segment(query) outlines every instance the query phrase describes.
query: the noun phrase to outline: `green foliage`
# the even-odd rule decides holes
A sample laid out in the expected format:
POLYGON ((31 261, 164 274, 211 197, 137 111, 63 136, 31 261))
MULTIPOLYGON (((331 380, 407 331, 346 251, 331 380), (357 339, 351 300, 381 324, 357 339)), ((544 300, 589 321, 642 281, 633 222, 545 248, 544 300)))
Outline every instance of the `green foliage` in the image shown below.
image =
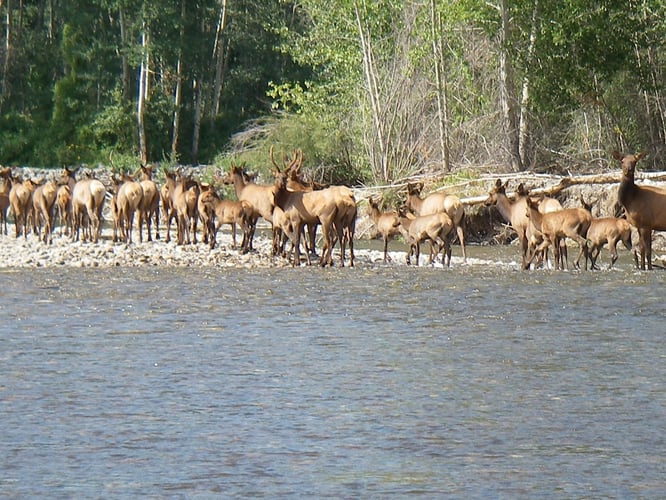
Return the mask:
POLYGON ((1 18, 13 20, 1 36, 12 35, 7 71, 0 80, 0 163, 51 165, 106 162, 111 154, 116 165, 132 166, 138 154, 137 113, 139 67, 143 58, 142 34, 147 33, 150 75, 145 121, 149 161, 214 162, 226 167, 231 159, 245 161, 270 181, 269 145, 279 151, 304 150, 306 170, 318 181, 351 183, 374 182, 387 172, 387 179, 440 168, 442 162, 438 130, 433 43, 439 47, 448 102, 446 120, 455 175, 466 175, 466 164, 500 163, 506 149, 506 128, 502 121, 498 80, 499 52, 506 51, 511 68, 511 98, 515 108, 523 104, 537 161, 548 161, 559 154, 597 159, 606 150, 624 147, 663 153, 665 112, 666 5, 660 0, 626 2, 570 0, 556 2, 508 1, 509 39, 506 47, 498 47, 502 1, 462 0, 456 2, 279 0, 219 0, 131 2, 127 0, 72 0, 54 3, 54 25, 49 25, 48 2, 5 2, 0 5, 1 18), (177 153, 171 156, 178 67, 183 78, 177 153), (219 110, 213 109, 217 61, 222 62, 219 110), (217 24, 224 4, 226 25, 217 38, 217 24), (438 24, 432 26, 431 5, 436 9, 438 24), (364 70, 364 61, 372 64, 372 78, 364 70), (524 83, 530 92, 522 102, 524 83), (534 32, 534 52, 529 50, 534 32))

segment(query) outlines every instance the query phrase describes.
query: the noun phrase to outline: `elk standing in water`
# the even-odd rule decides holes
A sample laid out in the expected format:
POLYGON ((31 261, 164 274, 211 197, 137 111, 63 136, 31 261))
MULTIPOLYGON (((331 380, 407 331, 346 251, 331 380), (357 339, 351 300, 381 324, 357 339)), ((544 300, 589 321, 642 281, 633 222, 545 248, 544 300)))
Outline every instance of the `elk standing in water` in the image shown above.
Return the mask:
POLYGON ((638 250, 641 255, 640 269, 652 269, 652 234, 653 230, 661 231, 666 230, 666 189, 650 186, 640 186, 635 184, 635 169, 637 162, 644 157, 643 153, 624 155, 614 150, 613 156, 622 165, 622 175, 618 193, 618 200, 625 210, 628 222, 638 230, 639 239, 638 244, 638 250))
POLYGON ((453 223, 449 216, 443 212, 436 213, 422 216, 414 216, 411 214, 402 215, 399 217, 400 225, 400 230, 408 246, 406 258, 406 264, 411 265, 411 254, 415 256, 415 264, 419 266, 420 250, 420 245, 427 240, 430 242, 430 258, 429 263, 433 264, 437 254, 442 249, 442 264, 449 267, 451 258, 450 235, 454 227, 453 223))
POLYGON ((452 221, 458 237, 461 246, 463 261, 466 262, 466 256, 464 232, 463 228, 464 220, 464 209, 460 199, 454 195, 447 195, 443 193, 433 193, 422 199, 420 195, 424 184, 420 183, 418 184, 408 184, 408 191, 406 203, 406 208, 416 215, 426 215, 441 212, 446 213, 452 221))
POLYGON ((543 214, 539 211, 539 203, 527 197, 527 215, 534 226, 543 236, 543 242, 535 248, 528 260, 528 265, 539 252, 547 250, 548 246, 553 247, 556 263, 560 262, 559 267, 564 271, 566 260, 560 258, 560 241, 567 237, 576 240, 580 246, 580 252, 575 263, 578 269, 581 256, 585 255, 585 268, 587 269, 588 252, 586 239, 591 221, 591 214, 582 208, 571 208, 543 214))
POLYGON ((388 262, 392 259, 388 254, 388 242, 390 238, 399 233, 400 221, 397 212, 381 212, 379 208, 379 202, 371 197, 368 201, 368 214, 371 218, 378 232, 382 237, 383 243, 384 263, 388 262))
MULTIPOLYGON (((600 268, 595 264, 603 246, 607 243, 611 259, 609 268, 612 268, 618 258, 617 247, 617 242, 622 241, 626 248, 633 253, 637 263, 637 256, 632 249, 632 243, 631 226, 626 219, 614 217, 608 217, 594 218, 593 216, 587 235, 589 250, 589 256, 592 270, 600 268)), ((581 194, 580 200, 584 209, 591 213, 592 205, 586 202, 581 194)))

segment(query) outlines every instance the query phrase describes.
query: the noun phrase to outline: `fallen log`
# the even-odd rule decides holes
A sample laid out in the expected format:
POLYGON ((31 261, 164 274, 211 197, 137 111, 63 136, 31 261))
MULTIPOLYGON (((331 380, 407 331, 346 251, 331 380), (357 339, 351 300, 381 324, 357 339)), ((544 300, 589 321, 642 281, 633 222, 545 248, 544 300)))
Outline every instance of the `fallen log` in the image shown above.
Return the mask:
MULTIPOLYGON (((530 188, 530 194, 537 196, 553 196, 570 187, 578 185, 594 185, 619 184, 621 176, 619 172, 617 173, 609 173, 574 176, 564 176, 560 177, 554 176, 548 176, 549 179, 557 181, 549 186, 530 188)), ((666 172, 661 171, 659 172, 644 172, 637 176, 638 183, 644 182, 653 183, 666 182, 666 172)), ((522 174, 512 174, 508 176, 497 175, 491 179, 501 178, 503 179, 510 178, 516 181, 531 182, 542 180, 543 179, 536 179, 528 173, 522 174)), ((466 197, 461 200, 464 205, 474 205, 484 202, 488 195, 478 195, 480 196, 466 197)), ((516 193, 507 193, 508 198, 513 198, 516 193)))

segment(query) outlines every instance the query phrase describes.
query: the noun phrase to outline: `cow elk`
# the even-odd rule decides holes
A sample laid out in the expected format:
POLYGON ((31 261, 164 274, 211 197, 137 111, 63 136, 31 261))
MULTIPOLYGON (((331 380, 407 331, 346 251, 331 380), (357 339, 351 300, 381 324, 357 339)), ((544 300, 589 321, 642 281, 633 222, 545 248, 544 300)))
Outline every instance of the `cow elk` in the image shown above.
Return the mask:
POLYGON ((114 228, 114 242, 118 240, 117 232, 120 232, 120 239, 126 243, 132 243, 132 234, 135 214, 139 208, 143 198, 143 190, 141 184, 135 180, 132 176, 126 174, 119 178, 112 177, 115 187, 114 194, 112 198, 112 211, 115 219, 114 228))
POLYGON ((409 183, 406 204, 407 209, 416 215, 427 215, 440 212, 446 213, 452 221, 458 237, 462 251, 463 261, 466 262, 466 256, 464 232, 463 227, 465 214, 463 206, 460 199, 454 195, 449 195, 442 193, 432 193, 423 199, 420 197, 423 187, 423 183, 413 184, 409 183))
MULTIPOLYGON (((101 234, 103 218, 102 214, 104 206, 107 191, 103 183, 97 179, 91 178, 87 178, 76 181, 72 189, 72 213, 73 225, 72 238, 77 241, 90 239, 93 243, 97 243, 101 234)), ((71 171, 65 170, 64 176, 72 178, 71 171)))
POLYGON ((54 210, 58 187, 55 180, 50 180, 41 184, 35 188, 32 198, 33 206, 33 229, 36 234, 40 234, 42 227, 43 231, 41 238, 44 243, 52 243, 52 236, 54 216, 54 210))
POLYGON ((178 244, 184 244, 197 243, 198 199, 200 191, 199 183, 189 176, 179 175, 172 196, 172 204, 176 214, 177 220, 178 235, 177 238, 178 244))
POLYGON ((160 237, 159 232, 159 216, 160 194, 156 184, 153 179, 153 166, 140 165, 140 170, 135 173, 134 178, 140 171, 139 183, 144 194, 138 207, 138 229, 140 241, 143 242, 143 236, 142 229, 145 222, 147 234, 147 241, 152 241, 152 226, 153 220, 155 225, 155 238, 157 241, 160 237))
POLYGON ((531 233, 530 228, 530 222, 526 213, 527 209, 526 195, 518 195, 515 200, 510 199, 506 194, 506 189, 508 181, 503 184, 501 180, 497 179, 495 184, 491 189, 487 198, 484 203, 487 206, 495 206, 501 215, 511 226, 517 234, 521 250, 522 267, 525 268, 528 258, 528 252, 531 233))
POLYGON ((637 162, 644 158, 644 153, 624 154, 614 151, 612 156, 621 163, 622 169, 621 181, 618 191, 618 200, 624 208, 628 222, 638 230, 638 251, 641 256, 640 269, 645 270, 647 264, 647 269, 652 270, 652 234, 654 230, 661 231, 666 230, 666 190, 662 188, 635 184, 635 170, 637 162))
POLYGON ((542 243, 533 250, 527 264, 530 265, 534 258, 539 252, 544 251, 551 245, 555 256, 555 262, 559 263, 557 267, 564 270, 565 264, 568 268, 568 262, 560 257, 560 241, 568 237, 575 240, 580 245, 580 251, 575 263, 578 269, 581 256, 585 255, 585 269, 587 269, 588 252, 586 239, 591 221, 591 214, 582 208, 569 208, 543 214, 539 210, 539 202, 528 197, 526 214, 534 227, 543 237, 542 243))
POLYGON ((21 180, 18 176, 12 179, 12 185, 9 194, 9 199, 11 210, 15 224, 15 234, 17 238, 22 234, 27 238, 28 228, 33 216, 32 195, 38 183, 30 179, 21 180))
POLYGON ((8 167, 0 170, 0 234, 8 235, 7 217, 7 213, 10 205, 9 200, 9 194, 12 186, 11 175, 11 168, 8 167))
POLYGON ((262 217, 272 225, 273 221, 273 209, 275 205, 275 185, 262 185, 247 181, 244 177, 244 166, 232 164, 228 175, 225 179, 225 183, 229 184, 233 184, 237 200, 247 202, 252 209, 252 215, 250 219, 250 225, 247 235, 242 244, 242 251, 246 252, 253 249, 253 240, 258 218, 262 217))

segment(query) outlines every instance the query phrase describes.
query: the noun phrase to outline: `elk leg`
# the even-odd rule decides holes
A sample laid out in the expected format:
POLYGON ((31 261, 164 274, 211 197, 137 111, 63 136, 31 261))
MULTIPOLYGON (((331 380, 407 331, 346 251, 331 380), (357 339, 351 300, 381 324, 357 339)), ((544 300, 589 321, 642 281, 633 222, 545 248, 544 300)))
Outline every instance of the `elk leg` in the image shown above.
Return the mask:
POLYGON ((466 263, 466 253, 465 242, 464 233, 463 229, 461 225, 457 225, 456 230, 461 247, 462 252, 463 262, 466 263))
POLYGON ((387 251, 388 247, 388 236, 386 235, 385 234, 383 239, 384 241, 384 263, 390 262, 391 260, 390 256, 389 256, 387 251))

